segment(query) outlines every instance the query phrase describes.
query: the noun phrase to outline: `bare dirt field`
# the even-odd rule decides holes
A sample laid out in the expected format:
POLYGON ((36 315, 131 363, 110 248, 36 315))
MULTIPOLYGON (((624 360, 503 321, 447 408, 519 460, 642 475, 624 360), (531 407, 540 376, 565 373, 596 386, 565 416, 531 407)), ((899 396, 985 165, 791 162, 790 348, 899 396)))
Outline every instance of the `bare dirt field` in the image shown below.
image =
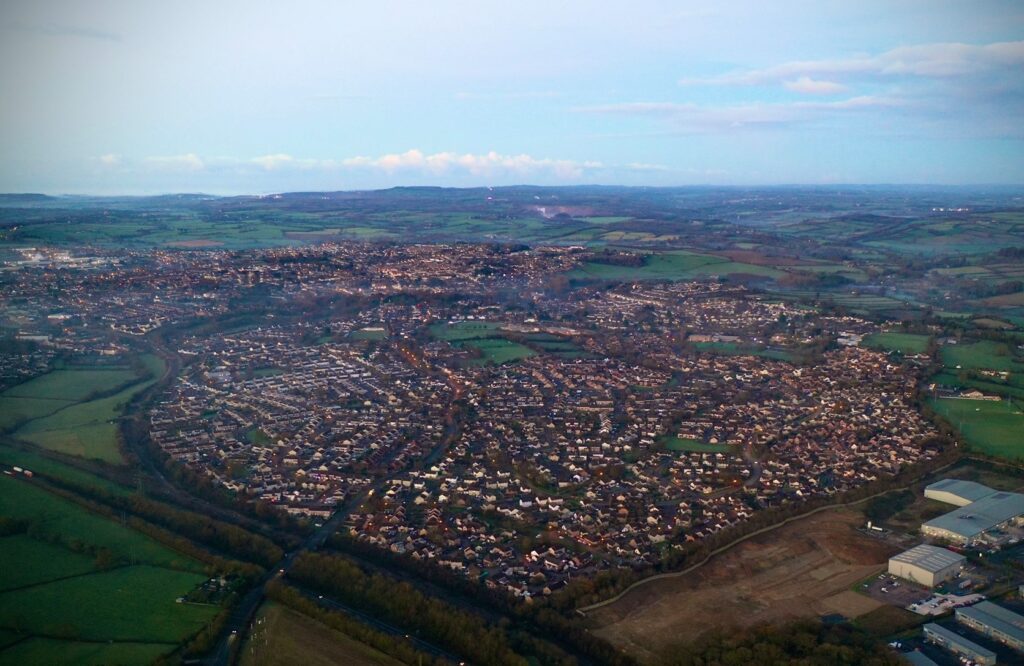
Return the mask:
POLYGON ((853 619, 883 606, 880 602, 852 591, 854 584, 885 569, 888 557, 899 551, 884 542, 856 531, 864 516, 852 510, 825 511, 743 543, 717 557, 690 575, 661 580, 638 588, 615 603, 589 613, 589 623, 595 633, 642 660, 649 660, 673 644, 692 640, 713 628, 738 627, 838 613, 853 619))

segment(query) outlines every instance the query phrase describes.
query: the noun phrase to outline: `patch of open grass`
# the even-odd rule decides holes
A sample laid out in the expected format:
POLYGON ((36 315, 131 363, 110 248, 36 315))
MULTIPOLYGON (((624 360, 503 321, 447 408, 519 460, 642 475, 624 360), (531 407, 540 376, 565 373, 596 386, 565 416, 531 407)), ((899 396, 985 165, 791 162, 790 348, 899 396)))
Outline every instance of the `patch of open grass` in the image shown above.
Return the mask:
POLYGON ((331 666, 342 663, 354 666, 397 666, 400 662, 321 623, 275 603, 267 603, 261 611, 251 636, 242 650, 240 660, 241 666, 290 666, 297 663, 306 666, 331 666))
POLYGON ((970 446, 984 453, 1009 459, 1019 459, 1024 457, 1024 415, 1019 404, 1008 399, 993 401, 946 398, 940 398, 929 401, 933 408, 950 422, 953 427, 957 428, 970 446))
POLYGON ((730 447, 725 444, 714 444, 690 438, 682 438, 671 436, 663 440, 666 449, 670 451, 680 452, 725 453, 730 451, 730 447))
POLYGON ((926 353, 931 336, 893 332, 883 332, 867 336, 863 342, 864 346, 885 351, 894 351, 910 355, 926 353))

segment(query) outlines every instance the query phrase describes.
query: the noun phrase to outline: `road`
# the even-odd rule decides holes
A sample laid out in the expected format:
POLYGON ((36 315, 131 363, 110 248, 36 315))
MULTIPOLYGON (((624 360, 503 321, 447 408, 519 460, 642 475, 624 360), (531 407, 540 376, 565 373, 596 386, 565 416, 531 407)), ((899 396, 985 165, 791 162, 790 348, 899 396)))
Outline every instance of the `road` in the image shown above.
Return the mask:
MULTIPOLYGON (((270 580, 287 574, 300 553, 319 550, 330 536, 338 530, 352 511, 360 506, 365 500, 388 484, 391 479, 384 477, 350 498, 339 507, 332 516, 303 541, 301 546, 286 554, 283 559, 269 570, 233 609, 215 649, 201 661, 212 666, 231 666, 242 639, 248 630, 264 597, 264 587, 270 580)), ((455 402, 462 392, 462 387, 449 375, 447 379, 453 390, 453 397, 445 417, 449 424, 440 442, 429 454, 421 457, 414 467, 419 468, 425 465, 427 461, 443 454, 461 435, 460 409, 455 402)), ((436 646, 430 646, 429 652, 459 662, 458 658, 436 646)), ((412 350, 406 350, 412 363, 415 359, 423 370, 429 368, 412 350)), ((351 615, 358 613, 360 617, 370 617, 346 606, 351 615)), ((165 347, 160 351, 169 352, 165 347)))

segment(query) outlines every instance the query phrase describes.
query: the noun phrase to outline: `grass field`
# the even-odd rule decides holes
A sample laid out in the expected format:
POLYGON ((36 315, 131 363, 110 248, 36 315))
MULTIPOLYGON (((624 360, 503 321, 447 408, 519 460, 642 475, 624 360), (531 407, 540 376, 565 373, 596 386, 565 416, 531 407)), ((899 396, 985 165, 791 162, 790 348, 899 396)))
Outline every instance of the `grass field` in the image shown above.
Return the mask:
POLYGON ((0 430, 8 430, 22 423, 49 415, 89 397, 114 390, 138 380, 137 376, 129 370, 113 369, 71 369, 65 370, 55 370, 13 387, 0 394, 0 430))
POLYGON ((793 361, 793 354, 785 350, 775 349, 762 349, 751 346, 728 342, 696 342, 691 343, 693 347, 702 351, 726 355, 747 355, 791 362, 793 361))
POLYGON ((638 267, 591 262, 586 262, 567 274, 570 278, 581 280, 681 280, 691 279, 698 276, 743 274, 756 275, 774 278, 783 275, 782 271, 769 267, 730 261, 725 258, 679 250, 675 251, 653 254, 646 257, 644 265, 638 267))
POLYGON ((969 369, 988 369, 1001 371, 1024 372, 1024 364, 1016 361, 1010 348, 1005 344, 992 341, 981 341, 973 343, 963 343, 952 345, 944 345, 941 350, 941 357, 944 364, 948 367, 958 367, 969 369))
POLYGON ((1012 397, 1024 400, 1024 376, 1017 374, 1011 376, 1008 382, 990 380, 986 378, 972 377, 962 380, 951 372, 945 371, 934 376, 929 380, 940 385, 959 388, 975 388, 987 394, 993 394, 1012 397))
POLYGON ((99 488, 111 493, 123 495, 131 494, 133 490, 107 479, 49 458, 31 451, 25 451, 4 445, 0 445, 0 463, 17 466, 60 479, 66 480, 73 483, 95 488, 99 488))
POLYGON ((864 346, 874 349, 899 352, 905 354, 922 354, 926 352, 931 336, 893 332, 883 332, 871 335, 865 338, 863 342, 864 346))
POLYGON ((143 565, 138 565, 77 577, 0 594, 0 626, 19 629, 35 635, 94 640, 118 640, 148 643, 178 643, 204 626, 218 612, 215 606, 175 603, 177 599, 206 579, 202 575, 143 565))
POLYGON ((450 324, 446 323, 433 324, 430 328, 430 333, 436 338, 448 341, 455 341, 486 338, 494 336, 500 324, 491 322, 473 321, 461 321, 450 324))
POLYGON ((50 493, 27 482, 0 474, 0 516, 29 520, 44 534, 65 539, 76 539, 95 546, 108 548, 117 556, 128 560, 162 566, 202 571, 203 565, 167 548, 153 540, 118 523, 88 511, 79 505, 50 493))
POLYGON ((386 339, 387 336, 386 331, 374 329, 360 329, 349 334, 349 338, 356 340, 363 340, 378 341, 386 339))
POLYGON ((452 324, 446 323, 438 323, 431 326, 430 331, 435 338, 445 340, 458 347, 470 347, 480 351, 481 356, 472 362, 476 364, 500 364, 517 361, 535 355, 533 350, 523 345, 501 337, 498 323, 481 321, 461 321, 452 324))
POLYGON ((670 451, 681 452, 697 452, 724 453, 730 451, 730 446, 723 444, 712 444, 699 440, 688 438, 681 438, 672 436, 664 439, 665 448, 670 451))
POLYGON ((253 630, 241 651, 240 666, 290 666, 297 663, 306 666, 330 666, 341 664, 356 666, 396 666, 401 663, 374 649, 299 613, 275 603, 264 604, 259 614, 253 630))
POLYGON ((34 637, 24 640, 6 649, 0 651, 0 666, 50 666, 54 664, 73 664, 81 666, 139 665, 152 664, 156 659, 172 651, 175 646, 170 644, 128 642, 104 643, 59 640, 46 638, 34 637))
POLYGON ((85 458, 93 458, 116 464, 124 463, 119 448, 116 420, 133 396, 151 386, 163 372, 163 362, 155 356, 145 355, 143 359, 149 378, 131 385, 109 396, 66 405, 53 413, 38 417, 24 424, 13 433, 15 437, 49 449, 85 458))
POLYGON ((175 603, 207 578, 202 565, 125 526, 87 510, 77 504, 20 479, 0 475, 0 516, 30 521, 29 533, 0 538, 0 664, 147 664, 169 652, 211 620, 219 609, 214 606, 175 603), (96 548, 107 548, 115 555, 108 568, 100 568, 101 561, 94 556, 96 548))
POLYGON ((22 535, 0 538, 0 569, 3 573, 0 577, 0 592, 23 587, 52 581, 62 578, 95 572, 94 559, 61 546, 48 543, 22 535))
POLYGON ((1024 415, 1019 402, 1012 402, 1006 399, 997 402, 948 398, 930 399, 931 406, 959 430, 966 441, 971 447, 983 453, 1010 459, 1024 459, 1024 415))
POLYGON ((483 356, 475 361, 481 364, 500 364, 517 361, 535 355, 534 351, 520 344, 499 338, 500 339, 474 339, 457 342, 457 346, 468 346, 479 350, 483 356))

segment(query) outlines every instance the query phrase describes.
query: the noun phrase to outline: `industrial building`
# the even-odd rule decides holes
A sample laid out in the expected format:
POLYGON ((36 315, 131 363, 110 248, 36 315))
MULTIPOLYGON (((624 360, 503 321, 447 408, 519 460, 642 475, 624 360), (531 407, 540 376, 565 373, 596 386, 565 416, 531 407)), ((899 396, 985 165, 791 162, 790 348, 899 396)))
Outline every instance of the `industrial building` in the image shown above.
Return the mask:
POLYGON ((975 605, 965 608, 957 609, 955 614, 958 622, 1019 652, 1024 652, 1024 617, 1007 609, 988 601, 983 601, 975 605))
POLYGON ((955 479, 944 479, 929 485, 925 488, 924 495, 927 498, 961 507, 965 506, 996 493, 997 491, 982 484, 970 481, 955 479))
POLYGON ((995 653, 977 644, 970 640, 935 623, 930 623, 923 626, 925 639, 957 655, 964 657, 982 666, 993 666, 996 662, 997 657, 995 653))
POLYGON ((919 651, 905 652, 901 656, 912 666, 939 666, 936 662, 919 651))
MULTIPOLYGON (((925 535, 960 544, 969 545, 981 540, 989 532, 1011 525, 1020 523, 1020 519, 1024 514, 1024 495, 1010 492, 994 491, 992 493, 923 524, 921 529, 925 535)), ((961 490, 954 492, 939 489, 937 493, 945 493, 950 497, 966 499, 961 490)))
POLYGON ((926 544, 922 544, 890 558, 888 562, 888 572, 894 575, 924 586, 933 587, 956 576, 962 568, 966 558, 962 555, 958 554, 946 549, 926 544))

